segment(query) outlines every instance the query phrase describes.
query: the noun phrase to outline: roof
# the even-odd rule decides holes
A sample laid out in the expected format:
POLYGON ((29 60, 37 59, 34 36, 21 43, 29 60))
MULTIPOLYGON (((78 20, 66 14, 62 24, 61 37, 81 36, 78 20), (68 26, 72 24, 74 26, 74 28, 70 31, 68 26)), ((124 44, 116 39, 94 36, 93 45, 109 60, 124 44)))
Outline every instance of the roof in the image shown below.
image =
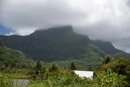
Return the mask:
POLYGON ((75 74, 76 74, 80 77, 84 78, 84 77, 92 79, 93 77, 94 71, 84 71, 74 70, 75 74))

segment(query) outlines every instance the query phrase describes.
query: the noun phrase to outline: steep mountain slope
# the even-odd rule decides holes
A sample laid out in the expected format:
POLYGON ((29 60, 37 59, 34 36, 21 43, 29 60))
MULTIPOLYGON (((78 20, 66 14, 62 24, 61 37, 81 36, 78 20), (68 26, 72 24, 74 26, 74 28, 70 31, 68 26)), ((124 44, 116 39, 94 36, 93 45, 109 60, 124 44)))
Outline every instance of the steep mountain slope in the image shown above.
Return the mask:
POLYGON ((2 43, 1 42, 2 42, 0 38, 0 65, 0 66, 4 66, 2 65, 9 66, 22 68, 23 67, 27 67, 28 61, 29 63, 28 58, 27 60, 25 56, 22 52, 15 50, 12 49, 5 47, 6 46, 2 43))
MULTIPOLYGON (((112 44, 112 43, 99 40, 94 40, 96 41, 91 41, 92 43, 102 50, 106 53, 111 54, 122 53, 122 51, 115 48, 112 44)), ((124 51, 123 53, 125 53, 124 51)))
POLYGON ((41 60, 50 61, 59 60, 76 59, 87 58, 88 60, 94 58, 98 58, 103 57, 108 54, 114 54, 121 51, 115 49, 111 43, 106 43, 101 41, 98 45, 98 43, 97 41, 93 41, 91 40, 86 36, 80 35, 73 32, 73 28, 70 26, 64 26, 62 27, 56 27, 45 30, 40 30, 36 31, 30 35, 26 36, 15 36, 17 35, 9 36, 0 36, 3 40, 6 45, 11 48, 15 49, 20 50, 26 54, 27 56, 32 58, 35 60, 39 59, 41 60), (109 48, 113 48, 108 51, 106 48, 106 46, 109 46, 109 48))

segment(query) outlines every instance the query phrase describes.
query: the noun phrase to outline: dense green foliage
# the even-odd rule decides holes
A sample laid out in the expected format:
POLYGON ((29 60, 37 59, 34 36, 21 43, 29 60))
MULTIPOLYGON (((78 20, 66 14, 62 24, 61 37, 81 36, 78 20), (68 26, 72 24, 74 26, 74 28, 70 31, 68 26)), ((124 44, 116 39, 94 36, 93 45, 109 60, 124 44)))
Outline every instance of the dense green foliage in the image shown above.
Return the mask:
MULTIPOLYGON (((29 77, 27 78, 31 79, 31 81, 28 86, 29 87, 129 87, 129 82, 128 75, 126 74, 121 74, 110 67, 105 70, 102 67, 109 65, 111 65, 111 63, 114 67, 117 66, 122 66, 122 64, 126 64, 127 68, 125 69, 127 73, 128 71, 129 73, 129 63, 124 63, 125 59, 112 59, 112 60, 106 63, 104 63, 99 67, 95 70, 95 74, 93 79, 85 78, 81 78, 74 73, 73 70, 69 69, 70 68, 65 68, 61 67, 56 64, 52 64, 51 66, 45 67, 42 63, 38 61, 33 67, 27 70, 28 69, 22 70, 22 68, 19 72, 19 69, 15 69, 14 75, 16 75, 11 77, 8 76, 11 76, 11 73, 6 73, 0 74, 3 76, 0 79, 0 87, 12 87, 12 82, 9 80, 7 79, 12 78, 17 78, 15 76, 19 77, 17 76, 19 75, 23 75, 27 76, 23 78, 29 77)), ((11 68, 10 71, 11 72, 13 72, 11 68)), ((130 62, 128 59, 127 62, 130 62)), ((108 60, 108 58, 105 59, 108 60)))
MULTIPOLYGON (((23 68, 28 67, 28 66, 30 62, 26 57, 21 51, 15 50, 8 48, 5 46, 4 46, 3 42, 0 46, 0 70, 4 70, 4 68, 9 67, 14 67, 23 68)), ((2 42, 0 39, 0 44, 2 42)))
POLYGON ((13 87, 13 86, 12 82, 1 77, 0 78, 0 87, 13 87))
POLYGON ((101 72, 97 74, 97 77, 93 80, 95 80, 94 87, 127 87, 128 85, 129 84, 125 81, 126 77, 127 76, 120 75, 114 72, 111 72, 111 70, 107 70, 106 72, 101 72))
MULTIPOLYGON (((109 61, 109 62, 101 64, 103 65, 101 66, 99 71, 108 71, 106 70, 110 69, 114 72, 120 75, 122 75, 126 76, 126 82, 127 80, 129 84, 130 82, 130 59, 126 59, 122 57, 120 58, 121 57, 118 57, 114 58, 110 60, 109 61)), ((108 60, 109 57, 108 56, 105 60, 105 61, 108 60)))
POLYGON ((88 61, 91 60, 95 61, 98 57, 98 59, 102 57, 103 58, 108 54, 114 54, 122 51, 115 49, 113 45, 109 42, 97 41, 91 40, 86 36, 81 35, 74 33, 72 27, 70 26, 66 26, 62 27, 56 27, 45 30, 40 30, 36 31, 30 35, 26 36, 19 36, 15 35, 11 36, 0 36, 3 40, 5 44, 6 45, 11 48, 19 50, 26 54, 29 57, 34 59, 35 60, 53 61, 76 59, 87 59, 88 61))
POLYGON ((25 67, 26 67, 27 62, 27 58, 26 60, 24 53, 23 55, 20 51, 13 50, 8 48, 2 47, 0 47, 0 64, 1 66, 4 65, 7 67, 9 66, 16 67, 22 67, 20 68, 25 67))
MULTIPOLYGON (((54 66, 56 67, 57 67, 57 68, 50 71, 48 68, 44 69, 44 73, 40 74, 39 75, 35 74, 37 77, 37 79, 34 79, 29 86, 30 87, 128 87, 129 84, 128 83, 126 80, 127 76, 125 75, 121 75, 117 73, 110 69, 105 70, 107 71, 103 71, 99 69, 98 68, 95 72, 95 75, 93 79, 83 78, 78 77, 72 70, 68 69, 64 69, 58 66, 54 66)), ((41 69, 37 69, 39 70, 42 70, 41 63, 40 65, 41 69)), ((36 67, 38 63, 39 65, 38 61, 35 67, 36 67)), ((116 59, 117 61, 119 60, 117 59, 116 59)), ((53 66, 54 65, 50 66, 53 67, 53 66)), ((102 65, 101 66, 102 68, 102 65)))

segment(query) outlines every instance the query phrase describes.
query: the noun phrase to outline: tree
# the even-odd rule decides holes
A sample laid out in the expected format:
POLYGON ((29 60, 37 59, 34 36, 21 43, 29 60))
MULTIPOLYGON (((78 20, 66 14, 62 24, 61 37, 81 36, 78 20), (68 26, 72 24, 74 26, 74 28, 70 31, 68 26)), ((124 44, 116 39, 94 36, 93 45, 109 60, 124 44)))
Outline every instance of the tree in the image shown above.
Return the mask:
POLYGON ((107 72, 102 72, 101 74, 101 72, 96 75, 97 77, 93 80, 95 80, 95 84, 94 82, 92 87, 128 87, 128 83, 125 81, 126 77, 127 76, 117 74, 117 73, 111 71, 113 70, 109 69, 108 68, 107 72))
POLYGON ((42 65, 40 61, 37 61, 36 65, 34 66, 35 74, 38 75, 40 74, 42 69, 42 65))
POLYGON ((38 70, 41 70, 42 69, 42 65, 40 61, 37 61, 35 68, 38 70))
POLYGON ((58 69, 58 65, 57 67, 56 64, 52 64, 52 65, 49 69, 50 72, 55 71, 59 70, 58 69))
POLYGON ((72 70, 76 70, 76 67, 73 61, 71 64, 71 68, 72 70))
POLYGON ((32 78, 35 80, 36 79, 44 79, 44 75, 46 70, 46 67, 43 67, 40 61, 37 61, 36 65, 33 67, 30 73, 32 78))
POLYGON ((106 64, 110 62, 111 61, 111 57, 110 56, 106 56, 108 57, 103 60, 103 64, 106 64))

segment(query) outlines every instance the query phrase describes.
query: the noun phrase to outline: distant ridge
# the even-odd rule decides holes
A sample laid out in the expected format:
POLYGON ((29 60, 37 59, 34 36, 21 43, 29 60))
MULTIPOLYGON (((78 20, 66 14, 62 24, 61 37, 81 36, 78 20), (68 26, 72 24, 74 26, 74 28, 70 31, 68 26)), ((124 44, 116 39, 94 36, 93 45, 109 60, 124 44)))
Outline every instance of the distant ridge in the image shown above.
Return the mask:
POLYGON ((115 54, 121 52, 126 53, 122 51, 118 49, 117 49, 113 46, 111 42, 104 41, 98 40, 93 40, 92 43, 102 50, 106 53, 111 54, 115 54))

